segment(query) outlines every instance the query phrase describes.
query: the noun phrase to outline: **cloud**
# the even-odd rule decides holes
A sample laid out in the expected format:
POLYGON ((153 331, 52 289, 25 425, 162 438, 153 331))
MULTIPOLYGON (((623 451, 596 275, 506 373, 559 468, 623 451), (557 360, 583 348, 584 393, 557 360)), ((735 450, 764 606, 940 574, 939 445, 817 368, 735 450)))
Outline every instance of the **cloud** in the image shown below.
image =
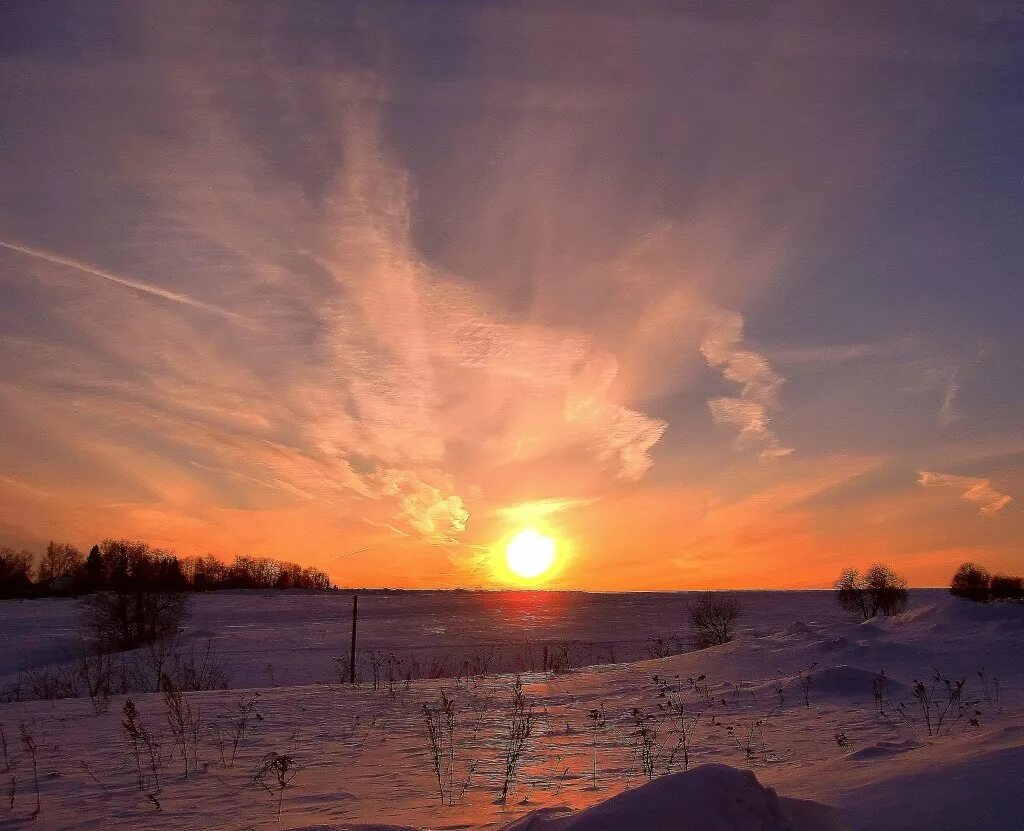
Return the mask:
POLYGON ((699 348, 709 366, 719 369, 723 378, 741 385, 740 397, 721 397, 707 401, 713 418, 718 423, 738 427, 740 431, 737 441, 739 446, 751 445, 760 448, 761 457, 767 459, 776 458, 790 454, 794 448, 784 447, 769 427, 769 412, 777 408, 777 393, 784 380, 761 354, 742 348, 743 330, 743 317, 735 311, 720 311, 708 315, 706 332, 699 348))
POLYGON ((978 506, 981 512, 992 517, 1012 501, 1012 497, 994 489, 990 480, 984 478, 970 477, 944 473, 932 472, 922 470, 918 472, 918 484, 924 487, 947 487, 960 491, 960 497, 978 506))
POLYGON ((961 417, 954 407, 954 402, 960 388, 957 382, 958 371, 955 369, 950 370, 943 390, 942 399, 938 415, 938 422, 940 426, 947 426, 961 417))
POLYGON ((411 219, 415 196, 410 174, 384 149, 377 100, 356 94, 359 83, 349 80, 353 93, 330 114, 345 149, 323 181, 324 195, 316 210, 223 113, 205 109, 210 98, 181 89, 185 118, 199 120, 208 139, 187 155, 148 159, 144 184, 157 210, 129 244, 152 270, 176 269, 173 292, 34 247, 0 241, 0 245, 43 262, 95 277, 111 290, 72 293, 56 302, 37 289, 37 301, 59 325, 0 343, 4 355, 18 366, 17 385, 3 391, 17 416, 19 436, 39 428, 41 412, 70 464, 85 470, 103 504, 133 505, 124 519, 160 516, 168 528, 209 528, 223 503, 265 510, 281 508, 319 517, 332 508, 338 525, 354 520, 431 545, 454 545, 466 537, 474 502, 492 505, 510 465, 517 479, 542 483, 570 457, 591 488, 615 479, 639 480, 653 463, 650 453, 668 425, 641 412, 616 385, 620 375, 617 355, 580 328, 503 307, 487 286, 433 262, 416 244, 411 219), (245 322, 244 327, 209 327, 190 308, 245 322), (195 299, 210 288, 233 301, 232 310, 195 299), (160 493, 154 482, 173 478, 180 486, 160 493))
POLYGON ((422 539, 431 544, 455 544, 458 540, 458 535, 465 531, 470 515, 461 497, 451 492, 450 488, 442 489, 424 482, 414 473, 407 471, 389 470, 380 475, 382 495, 396 498, 398 510, 393 519, 406 523, 419 533, 422 539))

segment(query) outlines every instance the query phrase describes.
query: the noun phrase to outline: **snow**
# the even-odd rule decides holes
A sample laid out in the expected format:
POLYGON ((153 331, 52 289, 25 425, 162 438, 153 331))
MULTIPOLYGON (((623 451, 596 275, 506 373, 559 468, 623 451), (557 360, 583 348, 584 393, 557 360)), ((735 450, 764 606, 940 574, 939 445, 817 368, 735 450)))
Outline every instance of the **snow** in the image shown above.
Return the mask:
MULTIPOLYGON (((95 715, 87 698, 0 703, 11 768, 0 758, 0 827, 44 829, 295 829, 327 831, 464 828, 552 831, 793 828, 797 831, 904 831, 944 828, 1020 831, 1024 824, 1024 726, 1020 715, 1024 678, 1024 605, 1004 603, 980 606, 937 592, 914 592, 910 610, 893 618, 861 622, 836 609, 827 593, 742 594, 747 613, 734 642, 697 652, 648 657, 683 628, 684 597, 672 595, 502 595, 384 594, 361 597, 360 647, 449 659, 491 646, 495 653, 487 676, 414 680, 385 689, 339 684, 332 659, 344 651, 351 608, 348 595, 232 593, 200 597, 188 633, 207 638, 231 664, 235 690, 186 693, 200 729, 188 778, 169 731, 164 702, 154 693, 132 694, 146 727, 163 740, 160 790, 141 789, 121 724, 124 696, 114 697, 109 712, 95 715), (688 771, 676 757, 670 774, 647 783, 637 756, 633 707, 656 715, 665 678, 691 718, 688 771), (456 701, 455 805, 440 802, 423 716, 422 704, 437 702, 441 688, 456 701), (511 690, 517 659, 536 721, 507 804, 497 805, 511 690), (949 729, 930 736, 911 693, 915 679, 930 683, 935 668, 964 684, 971 710, 949 729), (232 766, 222 761, 215 725, 227 736, 241 695, 255 699, 255 716, 232 766), (289 754, 298 768, 282 795, 253 782, 254 769, 268 753, 289 754), (569 644, 570 664, 613 652, 618 662, 554 673, 538 671, 543 651, 569 644), (36 819, 30 760, 19 736, 22 723, 36 742, 41 811, 36 819), (871 686, 884 669, 889 719, 879 714, 871 686), (588 712, 603 705, 608 723, 596 731, 588 712), (689 681, 703 675, 707 699, 689 681), (15 780, 14 809, 8 809, 12 776, 15 780)), ((49 600, 0 603, 0 684, 27 668, 62 661, 77 635, 73 602, 49 600)), ((668 751, 679 737, 660 721, 658 739, 668 751)))
POLYGON ((508 826, 506 831, 603 831, 616 828, 642 828, 646 831, 796 831, 794 823, 774 791, 761 785, 753 773, 718 764, 707 764, 688 771, 664 776, 575 813, 564 815, 547 811, 536 812, 508 826))

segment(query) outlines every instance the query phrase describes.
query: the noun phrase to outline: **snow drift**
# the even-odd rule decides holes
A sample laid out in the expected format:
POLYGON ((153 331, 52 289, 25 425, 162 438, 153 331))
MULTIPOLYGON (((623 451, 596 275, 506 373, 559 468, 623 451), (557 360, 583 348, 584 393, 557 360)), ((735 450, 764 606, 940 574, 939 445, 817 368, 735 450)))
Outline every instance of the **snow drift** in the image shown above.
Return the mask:
POLYGON ((786 806, 773 789, 762 786, 753 773, 722 764, 706 764, 688 771, 665 776, 575 813, 557 809, 541 809, 506 827, 504 831, 613 831, 633 829, 648 831, 822 831, 840 828, 833 822, 820 822, 828 814, 801 807, 800 816, 817 816, 808 824, 797 825, 786 806))

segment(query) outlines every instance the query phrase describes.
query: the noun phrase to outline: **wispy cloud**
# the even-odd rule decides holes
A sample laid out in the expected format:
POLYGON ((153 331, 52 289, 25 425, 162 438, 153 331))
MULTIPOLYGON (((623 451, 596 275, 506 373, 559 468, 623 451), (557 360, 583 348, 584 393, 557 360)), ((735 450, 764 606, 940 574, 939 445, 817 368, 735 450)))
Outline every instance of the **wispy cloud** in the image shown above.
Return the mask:
POLYGON ((777 393, 784 380, 771 366, 764 356, 743 347, 743 317, 735 311, 721 311, 710 314, 707 319, 707 330, 699 348, 709 366, 719 369, 723 378, 741 386, 740 397, 720 397, 711 399, 707 402, 715 422, 739 427, 738 445, 752 445, 758 447, 762 458, 776 458, 790 454, 794 448, 784 447, 770 428, 769 412, 777 408, 777 393))
POLYGON ((992 517, 1012 501, 1012 497, 996 490, 989 479, 920 470, 918 474, 918 484, 924 487, 945 487, 960 491, 960 498, 977 505, 981 512, 992 517))
POLYGON ((134 516, 146 511, 176 512, 192 526, 209 520, 200 492, 259 506, 296 504, 295 511, 318 512, 327 507, 423 543, 448 547, 465 539, 476 501, 494 505, 495 494, 479 483, 509 465, 538 482, 570 456, 589 482, 640 479, 653 463, 650 454, 667 425, 632 406, 625 391, 615 388, 619 366, 615 355, 580 330, 501 309, 483 287, 430 261, 416 246, 410 223, 413 195, 409 174, 385 149, 375 100, 356 96, 334 114, 347 151, 327 186, 330 196, 314 215, 268 163, 247 152, 248 142, 213 112, 207 122, 213 138, 185 170, 177 159, 153 163, 149 180, 160 205, 160 231, 139 244, 161 266, 166 239, 192 240, 192 256, 178 264, 174 292, 20 243, 0 242, 10 251, 131 289, 131 294, 78 294, 57 309, 78 344, 42 350, 21 338, 4 346, 24 356, 21 372, 29 382, 73 391, 76 409, 55 413, 53 433, 69 446, 68 453, 90 458, 119 431, 125 457, 139 453, 132 469, 146 486, 155 472, 138 462, 156 442, 173 450, 199 480, 191 496, 183 486, 174 505, 136 505, 134 516), (181 311, 182 306, 259 324, 209 331, 181 311), (213 283, 238 301, 237 312, 198 300, 195 288, 213 283))
POLYGON ((953 368, 949 372, 943 389, 941 402, 938 415, 938 422, 940 426, 947 426, 961 417, 953 406, 960 389, 957 379, 958 373, 957 369, 953 368))

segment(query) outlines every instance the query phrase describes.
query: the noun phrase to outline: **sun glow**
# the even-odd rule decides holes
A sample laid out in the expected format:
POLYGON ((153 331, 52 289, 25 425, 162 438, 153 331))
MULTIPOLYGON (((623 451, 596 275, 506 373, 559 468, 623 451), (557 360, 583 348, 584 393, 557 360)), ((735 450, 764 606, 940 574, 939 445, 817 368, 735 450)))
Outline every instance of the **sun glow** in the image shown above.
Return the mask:
POLYGON ((522 578, 531 579, 541 576, 550 569, 555 560, 556 546, 554 539, 528 527, 515 535, 506 545, 506 562, 511 571, 522 578))

